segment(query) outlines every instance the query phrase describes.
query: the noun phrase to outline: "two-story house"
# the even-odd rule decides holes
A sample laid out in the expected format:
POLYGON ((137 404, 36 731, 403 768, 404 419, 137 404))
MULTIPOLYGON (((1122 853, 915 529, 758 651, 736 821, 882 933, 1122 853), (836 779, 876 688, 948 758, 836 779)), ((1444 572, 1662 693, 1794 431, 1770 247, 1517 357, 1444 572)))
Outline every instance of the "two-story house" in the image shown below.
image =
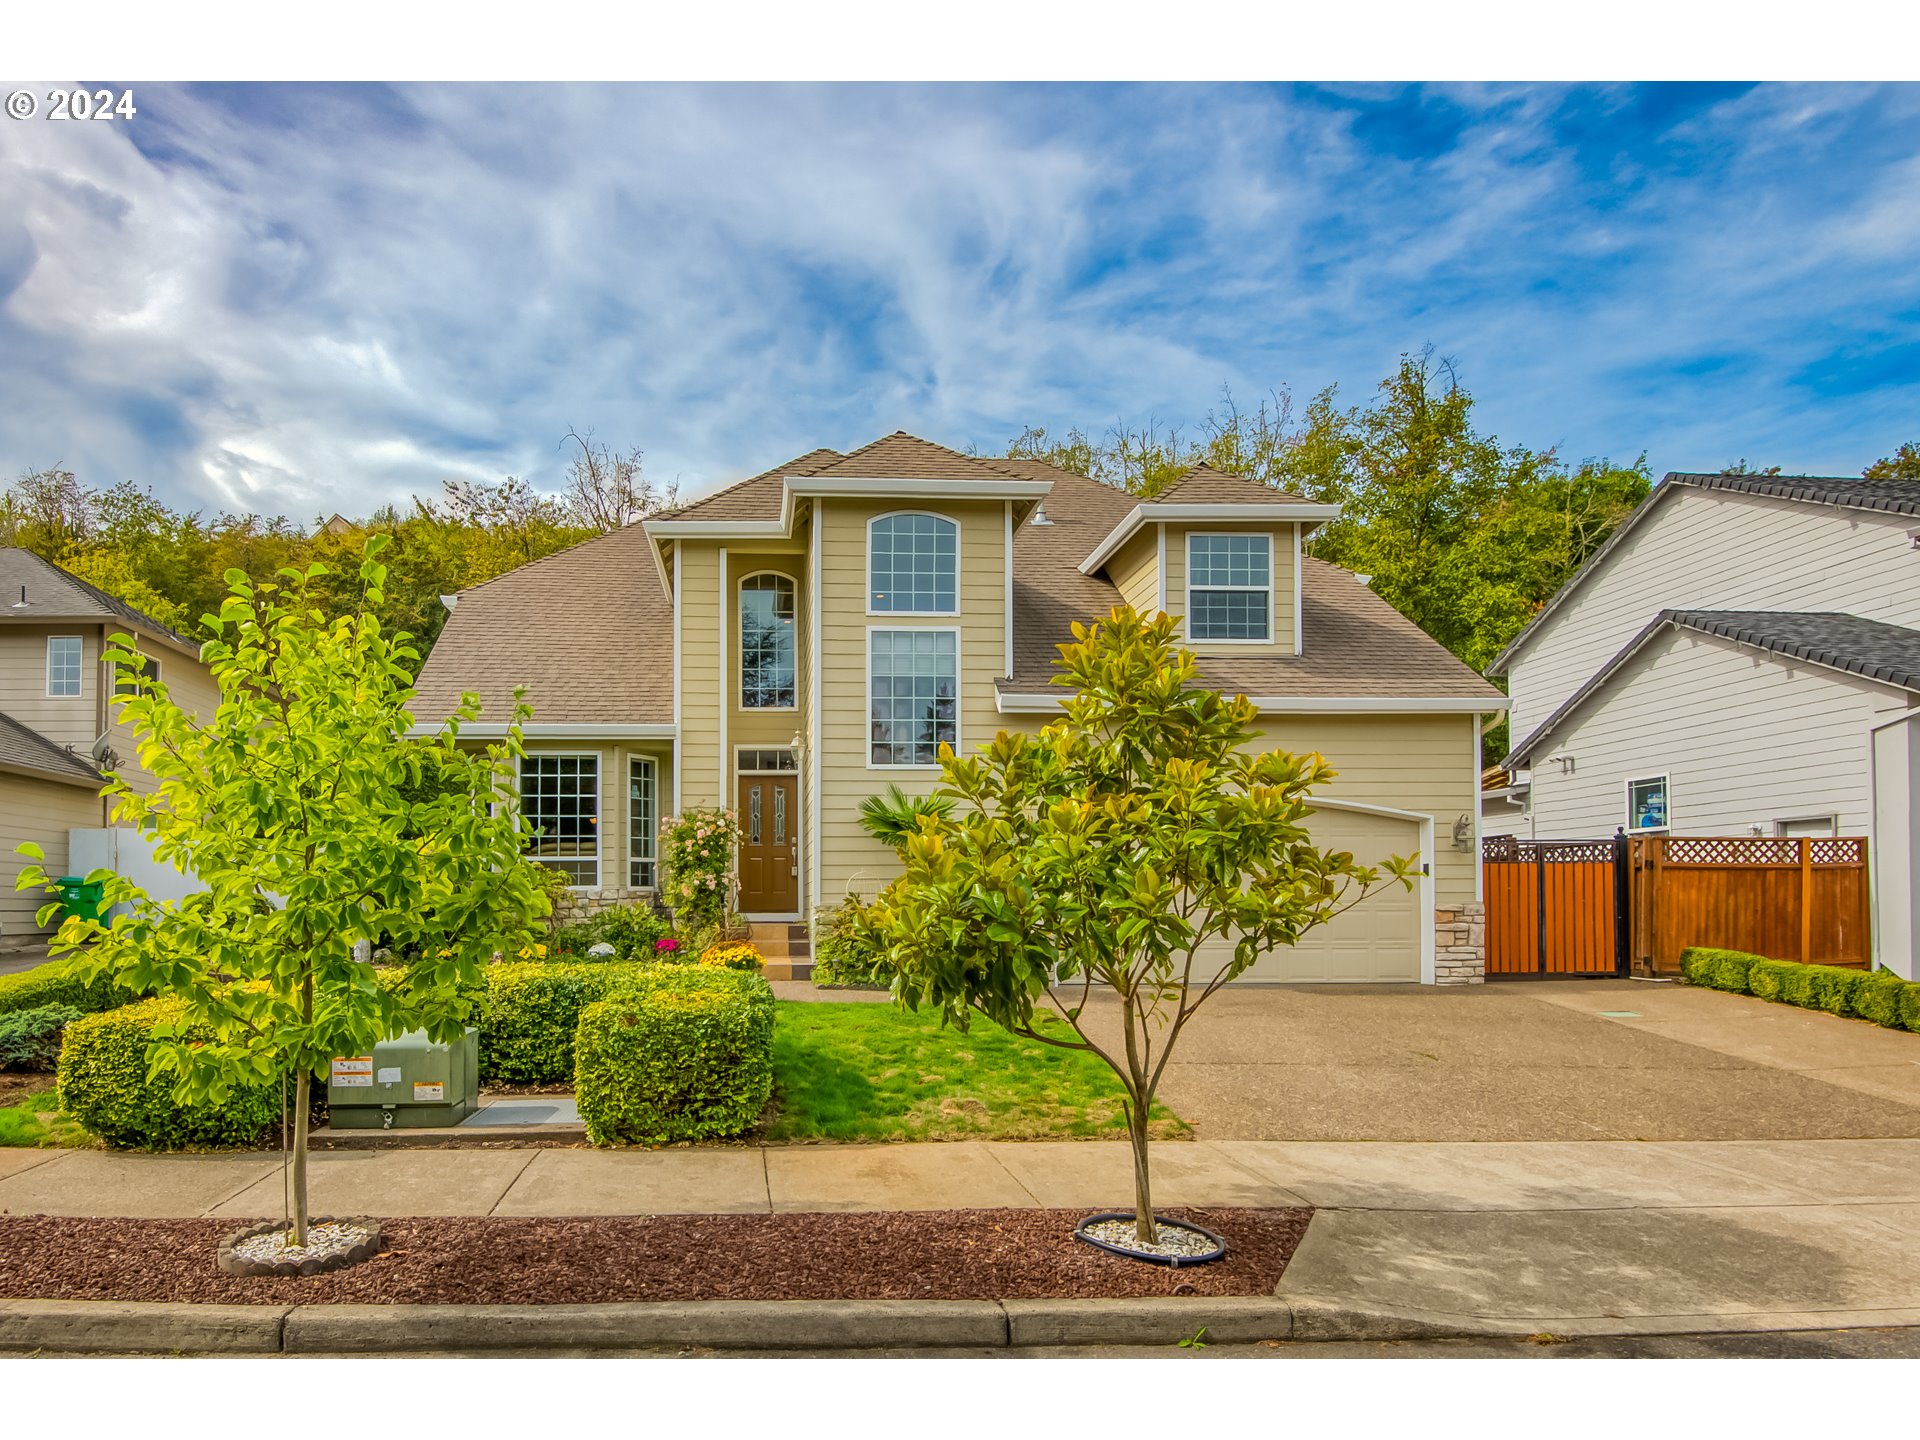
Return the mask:
POLYGON ((1908 974, 1920 920, 1914 908, 1920 781, 1920 545, 1920 485, 1912 481, 1670 473, 1488 669, 1510 681, 1512 750, 1504 763, 1512 782, 1503 830, 1539 838, 1585 838, 1627 832, 1726 835, 1867 835, 1874 872, 1876 956, 1908 974))
POLYGON ((420 676, 416 717, 432 725, 474 691, 485 708, 471 735, 500 734, 519 683, 533 702, 519 801, 540 835, 531 854, 568 874, 583 907, 651 892, 656 882, 660 817, 699 805, 735 809, 744 828, 739 906, 753 920, 800 922, 851 893, 872 895, 898 870, 895 856, 860 827, 859 805, 891 783, 918 794, 936 786, 940 745, 964 752, 1003 730, 1038 730, 1061 708, 1052 664, 1074 621, 1097 621, 1120 602, 1178 615, 1208 684, 1255 701, 1265 744, 1324 754, 1338 770, 1315 819, 1316 836, 1368 860, 1418 852, 1428 869, 1415 894, 1381 894, 1288 954, 1261 962, 1253 980, 1437 981, 1479 979, 1477 804, 1481 724, 1505 699, 1346 571, 1303 556, 1303 542, 1337 508, 1200 468, 1151 501, 1037 462, 974 458, 898 432, 847 454, 819 449, 669 514, 611 533, 462 592, 420 676))
POLYGON ((101 797, 105 769, 114 769, 136 788, 146 790, 152 780, 138 764, 135 737, 110 700, 116 690, 131 684, 102 659, 116 634, 132 636, 150 671, 167 685, 174 700, 190 711, 218 705, 218 687, 199 657, 199 644, 26 549, 0 546, 0 944, 44 934, 33 917, 45 896, 14 891, 22 861, 14 847, 29 839, 42 846, 51 875, 97 864, 111 848, 109 802, 101 797), (103 836, 96 854, 75 861, 69 854, 69 834, 78 829, 103 836))

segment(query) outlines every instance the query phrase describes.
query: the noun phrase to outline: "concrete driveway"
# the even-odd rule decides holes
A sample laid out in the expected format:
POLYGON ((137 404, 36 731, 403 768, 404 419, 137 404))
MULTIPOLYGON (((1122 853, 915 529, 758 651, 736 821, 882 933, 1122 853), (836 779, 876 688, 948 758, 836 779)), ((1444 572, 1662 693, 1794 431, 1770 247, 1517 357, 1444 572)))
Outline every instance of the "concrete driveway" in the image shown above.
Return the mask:
POLYGON ((1612 980, 1496 983, 1473 987, 1249 987, 1220 992, 1189 1025, 1162 1082, 1164 1100, 1206 1140, 1389 1141, 1760 1140, 1920 1137, 1920 1036, 1786 1006, 1672 984, 1612 980))

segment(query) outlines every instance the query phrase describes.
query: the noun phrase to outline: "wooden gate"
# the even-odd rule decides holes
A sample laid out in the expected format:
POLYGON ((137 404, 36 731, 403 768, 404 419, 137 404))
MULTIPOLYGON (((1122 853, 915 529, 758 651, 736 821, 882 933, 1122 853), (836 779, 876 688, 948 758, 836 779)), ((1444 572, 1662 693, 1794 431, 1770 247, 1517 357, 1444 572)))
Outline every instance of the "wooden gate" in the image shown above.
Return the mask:
POLYGON ((1483 885, 1486 916, 1486 975, 1490 978, 1540 978, 1626 974, 1627 868, 1624 836, 1608 841, 1543 841, 1496 835, 1483 840, 1483 885))
POLYGON ((1680 951, 1693 945, 1729 948, 1783 960, 1863 967, 1870 962, 1868 847, 1863 837, 1711 837, 1645 836, 1632 838, 1632 961, 1655 974, 1678 972, 1680 951))

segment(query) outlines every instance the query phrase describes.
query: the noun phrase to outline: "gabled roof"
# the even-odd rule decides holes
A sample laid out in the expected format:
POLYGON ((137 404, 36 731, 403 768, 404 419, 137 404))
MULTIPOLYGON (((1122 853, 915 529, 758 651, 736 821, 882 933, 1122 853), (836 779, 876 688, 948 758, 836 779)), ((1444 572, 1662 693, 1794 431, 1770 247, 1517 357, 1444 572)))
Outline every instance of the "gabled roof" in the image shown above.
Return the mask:
POLYGON ((1220 471, 1204 464, 1193 467, 1172 485, 1151 498, 1158 503, 1308 503, 1307 497, 1241 476, 1220 471))
POLYGON ((1545 739, 1661 633, 1673 628, 1718 637, 1765 652, 1782 660, 1808 663, 1910 691, 1920 691, 1920 631, 1839 612, 1689 611, 1663 610, 1632 640, 1510 752, 1501 764, 1514 769, 1545 739))
POLYGON ((781 506, 783 479, 790 474, 810 474, 820 466, 844 458, 837 452, 823 447, 758 475, 736 483, 702 499, 655 517, 660 519, 743 520, 778 518, 781 506))
POLYGON ((1574 591, 1601 568, 1656 507, 1670 496, 1693 490, 1719 491, 1754 497, 1920 517, 1920 482, 1894 479, 1868 480, 1863 478, 1670 472, 1631 513, 1622 520, 1609 537, 1539 610, 1529 623, 1486 668, 1487 675, 1502 675, 1516 655, 1574 591))
POLYGON ((88 620, 118 622, 132 627, 143 636, 157 639, 197 659, 201 642, 186 637, 141 611, 25 548, 0 546, 0 620, 53 621, 88 620), (24 591, 26 605, 18 604, 24 591))
POLYGON ((98 790, 104 783, 104 777, 83 759, 48 739, 7 714, 0 712, 0 771, 23 773, 98 790))
POLYGON ((996 478, 1027 479, 1004 462, 967 455, 899 431, 858 449, 837 460, 806 472, 818 478, 946 479, 968 481, 996 478))
POLYGON ((1311 527, 1338 517, 1340 505, 1309 502, 1304 497, 1202 465, 1193 467, 1163 493, 1132 506, 1078 563, 1084 574, 1096 574, 1143 526, 1163 522, 1219 520, 1301 522, 1311 527))

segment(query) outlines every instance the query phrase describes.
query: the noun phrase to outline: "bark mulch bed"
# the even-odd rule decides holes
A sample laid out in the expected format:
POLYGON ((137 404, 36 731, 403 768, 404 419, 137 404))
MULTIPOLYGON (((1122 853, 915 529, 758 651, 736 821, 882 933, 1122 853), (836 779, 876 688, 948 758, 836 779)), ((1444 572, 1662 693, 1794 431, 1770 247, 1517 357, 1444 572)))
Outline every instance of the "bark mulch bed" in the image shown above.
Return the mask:
POLYGON ((1267 1295, 1273 1292, 1311 1217, 1309 1209, 1168 1208, 1166 1215, 1198 1222, 1229 1237, 1229 1254, 1219 1262, 1176 1270, 1105 1254, 1071 1237, 1082 1210, 1027 1210, 565 1218, 407 1218, 381 1221, 387 1249, 380 1257, 342 1272, 306 1278, 232 1278, 216 1269, 216 1246, 244 1223, 230 1219, 159 1220, 0 1216, 0 1297, 257 1304, 338 1303, 552 1304, 719 1299, 977 1299, 1267 1295))

